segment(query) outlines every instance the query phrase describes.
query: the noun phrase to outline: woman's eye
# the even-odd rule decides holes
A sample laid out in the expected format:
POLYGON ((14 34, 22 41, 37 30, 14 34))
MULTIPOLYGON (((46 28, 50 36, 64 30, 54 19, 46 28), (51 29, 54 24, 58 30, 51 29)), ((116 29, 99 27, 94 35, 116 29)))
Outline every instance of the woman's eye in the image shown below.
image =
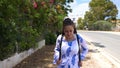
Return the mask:
POLYGON ((72 32, 72 30, 69 31, 72 32))
POLYGON ((68 30, 70 31, 64 31, 67 32, 72 32, 72 30, 68 30))

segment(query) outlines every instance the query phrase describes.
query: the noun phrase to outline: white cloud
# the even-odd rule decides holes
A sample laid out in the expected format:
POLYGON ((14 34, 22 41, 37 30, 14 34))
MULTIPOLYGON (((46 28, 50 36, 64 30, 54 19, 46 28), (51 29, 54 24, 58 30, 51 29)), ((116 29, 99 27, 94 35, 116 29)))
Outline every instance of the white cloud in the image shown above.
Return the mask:
MULTIPOLYGON (((72 9, 72 13, 70 13, 67 15, 71 18, 76 18, 77 21, 78 17, 84 18, 84 16, 85 12, 89 10, 89 6, 88 8, 89 2, 92 0, 74 0, 74 2, 70 4, 70 5, 72 9), (79 3, 76 1, 81 1, 79 3)), ((114 3, 114 5, 115 3, 118 9, 118 15, 117 16, 120 20, 120 7, 119 0, 112 0, 114 3)))
POLYGON ((119 5, 120 0, 111 0, 116 6, 118 10, 118 13, 117 18, 120 19, 120 3, 119 5))
POLYGON ((76 0, 74 0, 74 2, 70 4, 72 9, 72 13, 70 13, 67 15, 71 18, 75 18, 77 21, 78 17, 84 18, 84 16, 85 12, 89 10, 89 6, 88 8, 89 3, 87 3, 77 4, 76 0))
POLYGON ((73 1, 75 2, 70 3, 71 8, 73 8, 78 5, 76 1, 76 0, 73 1))

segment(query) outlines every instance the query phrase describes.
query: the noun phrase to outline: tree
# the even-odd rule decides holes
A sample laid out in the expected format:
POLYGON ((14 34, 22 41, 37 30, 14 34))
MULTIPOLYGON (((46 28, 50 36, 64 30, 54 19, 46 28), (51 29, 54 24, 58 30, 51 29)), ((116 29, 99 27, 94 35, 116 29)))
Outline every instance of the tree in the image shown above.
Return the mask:
POLYGON ((83 29, 84 27, 84 23, 82 18, 78 18, 77 22, 78 22, 77 28, 79 29, 83 29))
POLYGON ((90 29, 91 27, 91 30, 93 26, 91 26, 95 21, 100 20, 105 20, 106 18, 110 19, 109 18, 117 17, 115 16, 119 13, 118 12, 117 8, 115 4, 113 4, 113 2, 109 0, 92 0, 89 4, 90 9, 87 13, 86 11, 85 18, 84 19, 88 21, 90 29))
POLYGON ((58 27, 54 25, 61 23, 61 21, 65 18, 63 17, 67 16, 67 11, 70 11, 71 10, 69 6, 70 5, 65 4, 68 3, 73 2, 73 0, 39 0, 35 1, 38 3, 38 8, 34 10, 36 11, 33 13, 32 14, 37 16, 33 17, 34 18, 33 21, 34 22, 36 23, 36 25, 34 24, 34 28, 40 28, 38 27, 43 28, 43 29, 40 29, 39 33, 41 30, 43 31, 41 32, 44 32, 44 28, 45 26, 46 28, 45 32, 46 31, 52 31, 52 33, 54 29, 58 27), (62 17, 62 19, 59 18, 62 17), (40 26, 41 25, 43 26, 40 26))

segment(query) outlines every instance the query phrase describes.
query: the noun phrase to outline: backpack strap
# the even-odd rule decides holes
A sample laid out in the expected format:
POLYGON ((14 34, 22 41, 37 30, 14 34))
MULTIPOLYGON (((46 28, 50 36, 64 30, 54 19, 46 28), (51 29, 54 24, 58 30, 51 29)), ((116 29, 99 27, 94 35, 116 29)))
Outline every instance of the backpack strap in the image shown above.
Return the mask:
POLYGON ((78 45, 79 49, 78 53, 79 57, 77 58, 79 58, 79 62, 81 62, 81 57, 80 52, 81 54, 80 50, 81 52, 80 47, 81 45, 80 44, 78 34, 76 34, 78 45))
POLYGON ((60 46, 59 57, 59 61, 61 58, 61 48, 63 36, 62 34, 61 38, 59 46, 60 46))

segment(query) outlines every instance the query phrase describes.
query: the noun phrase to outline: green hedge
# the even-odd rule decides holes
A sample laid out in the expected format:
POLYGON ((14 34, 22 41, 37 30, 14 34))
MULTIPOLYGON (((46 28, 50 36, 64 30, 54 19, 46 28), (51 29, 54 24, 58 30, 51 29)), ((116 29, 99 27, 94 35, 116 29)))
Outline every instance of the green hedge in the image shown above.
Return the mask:
MULTIPOLYGON (((41 36, 45 35, 44 34, 44 31, 48 30, 53 31, 60 30, 57 28, 61 28, 61 26, 60 26, 64 17, 67 15, 67 11, 71 10, 69 9, 71 8, 64 6, 67 5, 65 1, 58 0, 51 4, 48 2, 49 0, 34 0, 38 3, 38 7, 36 8, 33 7, 33 2, 30 0, 0 0, 0 34, 0 60, 3 60, 8 57, 14 54, 16 53, 14 52, 19 52, 17 53, 30 49, 28 48, 33 48, 38 46, 36 44, 39 40, 40 42, 41 36), (62 7, 58 9, 57 10, 56 6, 58 4, 62 7), (40 4, 44 1, 45 3, 44 5, 40 4)), ((55 34, 51 33, 49 33, 44 36, 46 40, 46 44, 54 44, 56 39, 56 38, 55 34)), ((71 0, 66 1, 69 3, 73 1, 71 0)))
POLYGON ((98 21, 93 24, 94 26, 94 30, 99 30, 106 31, 110 31, 112 27, 112 23, 111 23, 107 21, 102 20, 98 21))
POLYGON ((31 6, 29 1, 25 0, 25 1, 18 0, 12 1, 14 0, 1 0, 0 3, 0 11, 1 9, 0 14, 0 60, 4 60, 4 59, 9 57, 13 55, 16 52, 21 52, 29 49, 30 48, 38 46, 36 44, 36 39, 40 34, 38 30, 32 27, 32 23, 34 22, 30 22, 31 18, 33 18, 35 17, 31 15, 30 11, 31 9, 31 13, 33 9, 34 10, 31 6))
MULTIPOLYGON (((16 52, 21 52, 25 50, 27 50, 34 47, 37 47, 36 42, 37 44, 37 42, 36 38, 40 35, 39 34, 36 29, 34 29, 30 26, 26 24, 23 25, 25 26, 22 25, 18 27, 16 23, 14 23, 15 25, 12 24, 12 22, 7 22, 3 19, 1 17, 0 21, 1 19, 0 24, 0 31, 1 29, 0 34, 0 60, 2 60, 6 58, 11 56, 12 55, 16 52)), ((25 23, 24 21, 23 23, 25 23)))
POLYGON ((51 32, 47 33, 45 37, 45 41, 46 43, 44 44, 49 45, 55 44, 56 40, 56 34, 54 33, 49 33, 51 32))

